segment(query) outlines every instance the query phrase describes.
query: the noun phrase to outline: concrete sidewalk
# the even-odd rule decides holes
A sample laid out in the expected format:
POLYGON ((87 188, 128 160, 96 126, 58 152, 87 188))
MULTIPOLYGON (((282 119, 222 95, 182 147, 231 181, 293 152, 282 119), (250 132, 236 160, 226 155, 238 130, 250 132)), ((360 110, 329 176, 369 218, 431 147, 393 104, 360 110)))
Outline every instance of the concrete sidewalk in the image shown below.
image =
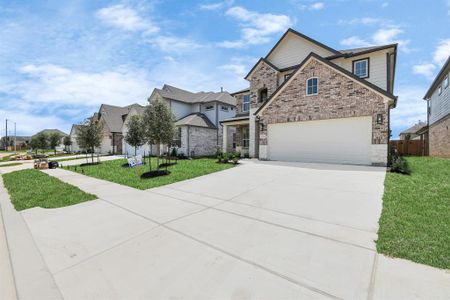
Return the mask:
POLYGON ((48 270, 64 299, 100 298, 105 299, 165 299, 169 298, 190 299, 448 299, 450 295, 450 275, 445 271, 399 259, 392 259, 377 254, 374 246, 383 190, 384 169, 347 166, 259 163, 249 162, 235 168, 145 191, 139 190, 60 169, 44 171, 89 193, 96 194, 100 199, 67 207, 55 209, 34 208, 21 212, 48 270))

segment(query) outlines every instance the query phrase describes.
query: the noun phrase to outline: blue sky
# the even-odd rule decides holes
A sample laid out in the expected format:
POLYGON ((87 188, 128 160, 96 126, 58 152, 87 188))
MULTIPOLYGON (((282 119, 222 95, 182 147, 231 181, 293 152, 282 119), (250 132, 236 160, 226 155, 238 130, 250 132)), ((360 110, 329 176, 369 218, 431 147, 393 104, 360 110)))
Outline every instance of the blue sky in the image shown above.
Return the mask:
POLYGON ((5 134, 4 118, 17 123, 18 135, 32 134, 43 128, 59 128, 68 133, 72 123, 78 123, 96 111, 101 103, 124 105, 136 102, 144 104, 153 89, 166 83, 194 91, 219 91, 221 86, 230 92, 247 86, 243 77, 259 58, 267 53, 287 28, 291 27, 336 49, 342 49, 376 44, 399 43, 398 61, 394 94, 399 96, 398 107, 392 111, 392 126, 394 137, 401 131, 419 120, 425 120, 425 102, 422 98, 450 51, 450 0, 418 1, 362 0, 358 1, 346 0, 323 1, 307 0, 263 1, 206 1, 95 1, 85 0, 63 1, 0 1, 0 136, 5 134))

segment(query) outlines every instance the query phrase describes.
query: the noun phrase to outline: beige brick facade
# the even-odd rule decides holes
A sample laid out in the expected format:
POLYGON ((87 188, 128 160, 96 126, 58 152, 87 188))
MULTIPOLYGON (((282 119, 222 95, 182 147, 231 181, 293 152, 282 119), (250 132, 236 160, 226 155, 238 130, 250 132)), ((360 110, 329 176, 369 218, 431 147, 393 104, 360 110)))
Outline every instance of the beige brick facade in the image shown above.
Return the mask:
POLYGON ((431 125, 429 129, 429 136, 430 154, 431 156, 446 157, 450 157, 450 114, 439 121, 431 125))
POLYGON ((278 86, 278 81, 277 76, 278 72, 270 66, 264 62, 261 62, 257 69, 253 73, 251 77, 250 84, 250 108, 257 108, 263 103, 259 103, 258 95, 260 90, 266 87, 268 92, 268 97, 274 93, 278 86))
MULTIPOLYGON (((260 129, 260 145, 267 145, 267 124, 305 121, 367 116, 372 116, 372 144, 387 144, 389 135, 388 122, 388 114, 389 108, 383 97, 322 63, 313 58, 303 69, 265 109, 260 116, 260 124, 264 124, 260 129), (318 77, 319 81, 318 95, 306 96, 306 80, 312 77, 318 77), (379 113, 383 115, 383 124, 377 124, 376 118, 379 113)), ((270 86, 269 97, 274 87, 272 80, 268 79, 269 70, 265 72, 259 72, 254 75, 262 75, 260 79, 252 80, 252 94, 264 82, 269 89, 270 86)))

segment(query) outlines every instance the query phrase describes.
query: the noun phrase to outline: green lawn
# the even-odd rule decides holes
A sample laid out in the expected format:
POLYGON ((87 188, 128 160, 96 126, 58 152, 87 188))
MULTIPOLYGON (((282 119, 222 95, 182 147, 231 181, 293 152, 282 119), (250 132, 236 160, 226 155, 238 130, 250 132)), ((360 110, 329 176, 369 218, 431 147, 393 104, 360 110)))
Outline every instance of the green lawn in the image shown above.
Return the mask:
POLYGON ((3 156, 4 157, 0 158, 0 162, 4 162, 8 161, 12 160, 10 159, 12 155, 13 157, 13 154, 9 154, 11 155, 3 156))
MULTIPOLYGON (((141 175, 149 170, 148 164, 134 168, 124 167, 127 162, 125 159, 121 159, 102 162, 100 165, 94 165, 82 167, 68 166, 63 168, 81 173, 82 169, 85 175, 103 179, 143 190, 168 184, 192 178, 227 169, 234 166, 231 164, 218 164, 215 159, 202 158, 204 159, 184 160, 178 160, 178 163, 167 168, 171 173, 168 175, 142 179, 141 175)), ((152 168, 155 169, 156 165, 156 158, 152 158, 152 168)))
POLYGON ((411 176, 392 173, 388 173, 385 182, 385 191, 383 199, 383 208, 378 235, 377 248, 379 252, 391 256, 403 258, 417 262, 445 269, 450 269, 450 159, 423 157, 408 157, 407 161, 411 170, 411 176))
POLYGON ((16 171, 8 174, 2 175, 5 186, 10 194, 12 203, 18 211, 33 207, 54 208, 67 206, 98 198, 94 195, 86 193, 75 187, 69 184, 65 183, 38 170, 31 169, 16 171))

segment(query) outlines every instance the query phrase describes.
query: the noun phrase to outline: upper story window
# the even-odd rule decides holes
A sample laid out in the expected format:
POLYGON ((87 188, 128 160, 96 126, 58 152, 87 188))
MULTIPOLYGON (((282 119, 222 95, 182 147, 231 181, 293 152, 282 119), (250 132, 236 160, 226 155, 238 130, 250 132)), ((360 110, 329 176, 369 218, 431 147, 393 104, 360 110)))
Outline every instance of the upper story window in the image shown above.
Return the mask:
POLYGON ((449 75, 447 75, 444 79, 444 86, 446 89, 449 85, 449 75))
POLYGON ((214 105, 207 105, 205 108, 206 111, 213 110, 214 109, 214 105))
POLYGON ((309 95, 317 95, 318 93, 318 78, 316 77, 314 77, 307 80, 307 85, 306 94, 309 95))
POLYGON ((258 100, 259 98, 259 103, 264 103, 268 98, 268 93, 267 88, 264 88, 259 91, 258 100))
POLYGON ((284 81, 287 81, 292 75, 292 73, 288 73, 290 74, 285 74, 284 77, 284 81))
POLYGON ((250 107, 250 95, 244 95, 243 99, 242 110, 244 112, 248 112, 250 107))
POLYGON ((229 111, 229 107, 224 105, 221 105, 221 110, 225 112, 228 112, 229 111))
POLYGON ((353 61, 353 73, 357 76, 361 78, 368 78, 369 76, 369 59, 367 58, 365 59, 364 59, 353 61))
POLYGON ((441 84, 438 88, 438 93, 440 96, 442 92, 442 88, 441 84))

